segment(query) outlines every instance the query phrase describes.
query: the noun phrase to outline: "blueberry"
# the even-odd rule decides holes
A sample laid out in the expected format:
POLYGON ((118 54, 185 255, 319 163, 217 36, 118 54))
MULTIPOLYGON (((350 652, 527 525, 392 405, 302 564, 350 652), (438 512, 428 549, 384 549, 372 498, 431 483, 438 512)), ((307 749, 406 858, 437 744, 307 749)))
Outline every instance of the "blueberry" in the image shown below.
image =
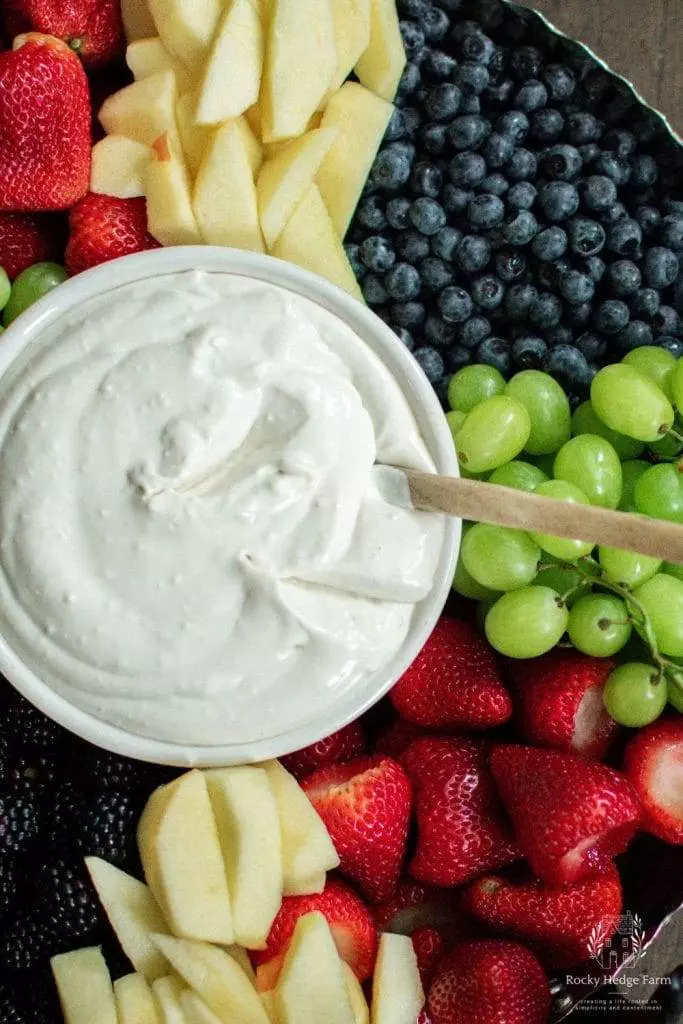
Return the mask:
POLYGON ((488 87, 484 94, 486 99, 491 106, 498 107, 504 107, 510 99, 514 91, 514 83, 512 79, 506 76, 499 79, 488 87))
POLYGON ((486 317, 479 315, 474 315, 460 325, 459 336, 459 340, 461 345, 470 350, 475 348, 486 338, 491 334, 491 323, 486 317))
POLYGON ((406 20, 402 20, 399 24, 404 47, 407 56, 409 60, 423 49, 425 45, 425 35, 423 29, 413 21, 406 20))
POLYGON ((633 158, 631 165, 632 169, 630 181, 631 186, 638 189, 643 189, 648 188, 655 184, 658 176, 658 169, 657 164, 652 156, 645 154, 639 154, 633 158))
POLYGON ((454 343, 457 335, 457 329, 454 324, 446 322, 442 317, 432 314, 427 317, 424 327, 424 335, 429 344, 440 349, 445 349, 454 343))
POLYGON ((645 205, 641 205, 636 210, 634 214, 634 219, 638 222, 645 237, 650 237, 655 233, 662 223, 662 217, 660 211, 653 206, 645 205))
POLYGON ((535 186, 529 182, 525 181, 520 181, 511 187, 506 196, 506 205, 512 209, 530 209, 533 205, 537 196, 537 190, 535 186))
POLYGON ((516 94, 514 100, 517 107, 526 113, 530 113, 545 107, 548 101, 548 92, 545 85, 539 80, 530 79, 523 84, 516 94))
POLYGON ((473 95, 465 95, 464 93, 460 108, 460 114, 481 114, 481 101, 479 96, 473 95))
POLYGON ((457 153, 450 162, 448 172, 453 184, 467 189, 478 185, 485 178, 487 169, 486 162, 480 154, 471 152, 457 153))
POLYGON ((614 341, 618 351, 625 353, 636 348, 652 344, 652 331, 649 325, 642 321, 638 320, 631 320, 615 337, 614 341))
POLYGON ((548 349, 546 342, 540 337, 532 335, 523 335, 513 342, 511 351, 512 361, 518 370, 535 369, 541 366, 548 349))
POLYGON ((553 261, 563 256, 567 250, 568 242, 568 238, 566 232, 558 226, 553 225, 539 232, 534 238, 532 244, 532 251, 537 258, 543 261, 553 261))
POLYGON ((421 75, 419 67, 414 63, 410 62, 406 64, 397 88, 397 98, 404 98, 413 94, 420 87, 421 81, 421 75))
POLYGON ((390 307, 389 314, 389 318, 392 326, 401 326, 409 328, 417 327, 424 323, 426 312, 424 305, 416 301, 405 301, 403 302, 396 302, 390 307))
POLYGON ((577 270, 570 270, 559 278, 559 289, 563 297, 572 305, 581 305, 579 304, 590 302, 595 292, 595 285, 592 279, 588 275, 584 274, 577 270))
POLYGON ((537 176, 538 163, 536 154, 525 148, 517 148, 508 162, 506 170, 509 178, 515 181, 533 179, 537 176))
POLYGON ((549 347, 561 344, 573 344, 574 332, 570 326, 560 323, 555 327, 545 331, 545 337, 549 347))
POLYGON ((683 340, 672 337, 659 337, 657 341, 659 347, 663 348, 669 351, 678 359, 683 357, 683 340))
POLYGON ((596 160, 594 165, 597 173, 604 175, 610 178, 619 186, 626 185, 629 181, 631 174, 631 164, 626 160, 613 153, 603 151, 596 160))
POLYGON ((572 268, 572 264, 565 258, 561 257, 553 261, 537 263, 535 270, 535 275, 538 282, 543 288, 550 290, 556 290, 559 278, 563 274, 567 272, 572 268))
POLYGON ((387 224, 384 201, 379 197, 374 195, 370 195, 363 199, 359 205, 356 212, 356 217, 359 223, 364 227, 372 231, 381 231, 387 224))
POLYGON ((435 257, 428 257, 421 262, 420 267, 420 273, 424 287, 428 290, 434 293, 438 293, 453 282, 453 274, 449 267, 442 259, 435 257))
POLYGON ((658 290, 653 288, 641 288, 632 295, 630 302, 631 313, 636 317, 642 319, 652 319, 656 314, 660 307, 660 295, 658 290))
POLYGON ((471 316, 473 307, 472 298, 466 290, 457 286, 449 286, 440 293, 438 300, 438 307, 444 319, 454 323, 462 322, 471 316))
POLYGON ((568 231, 571 248, 578 255, 586 257, 597 255, 604 247, 606 239, 606 233, 601 224, 594 220, 582 217, 573 217, 568 224, 568 231))
POLYGON ((524 246, 532 240, 538 231, 539 226, 535 216, 531 211, 522 209, 512 213, 505 221, 502 231, 505 242, 512 246, 524 246))
POLYGON ((414 165, 410 179, 410 185, 412 193, 418 196, 426 196, 432 199, 438 198, 442 184, 442 175, 439 169, 435 165, 425 161, 420 161, 414 165))
POLYGON ((360 246, 360 257, 367 269, 376 273, 386 272, 395 263, 396 255, 388 239, 381 235, 371 235, 360 246))
POLYGON ((440 50, 434 49, 429 49, 423 65, 424 72, 432 79, 438 81, 444 81, 450 78, 457 66, 457 61, 450 55, 440 50))
POLYGON ((360 257, 360 248, 358 244, 349 243, 344 246, 349 263, 353 271, 355 277, 360 280, 366 274, 366 268, 360 257))
POLYGON ((531 121, 530 134, 532 138, 540 142, 547 143, 553 142, 560 138, 565 124, 564 116, 557 110, 553 108, 543 108, 533 114, 531 121))
POLYGON ((587 207, 592 210, 606 210, 613 206, 617 199, 617 187, 612 179, 603 175, 591 175, 579 184, 580 192, 582 200, 587 207))
POLYGON ((410 330, 404 327, 399 327, 395 329, 395 333, 403 344, 409 351, 413 350, 415 343, 413 335, 410 330))
POLYGON ((471 201, 474 197, 474 193, 470 190, 455 185, 449 182, 444 186, 442 199, 444 207, 448 213, 456 215, 463 214, 471 201))
POLYGON ((437 350, 432 347, 424 346, 414 350, 413 355, 416 360, 421 367, 427 378, 433 385, 437 384, 443 377, 445 369, 443 359, 437 350))
POLYGON ((577 146, 593 142, 600 140, 603 130, 602 124, 593 114, 582 111, 578 111, 569 115, 567 126, 567 136, 570 142, 577 146))
POLYGON ((491 128, 490 121, 478 115, 464 115, 454 119, 452 123, 446 128, 446 135, 449 143, 457 150, 473 150, 479 148, 489 135, 491 128))
POLYGON ((407 263, 397 263, 385 274, 384 283, 386 290, 390 297, 398 301, 405 302, 417 298, 421 288, 420 275, 415 267, 407 263))
POLYGON ((510 320, 517 322, 526 319, 539 297, 537 290, 534 286, 529 283, 513 284, 507 291, 504 301, 504 308, 510 320))
POLYGON ((562 303, 558 297, 549 292, 545 292, 538 295, 532 304, 529 310, 529 318, 539 329, 551 328, 557 325, 561 320, 563 309, 562 303))
POLYGON ((679 272, 678 260, 673 250, 660 246, 651 247, 646 253, 643 266, 644 277, 647 284, 653 288, 664 289, 675 282, 679 272))
POLYGON ((484 147, 484 155, 489 168, 496 169, 502 168, 511 158, 515 148, 513 139, 497 132, 492 132, 488 138, 484 147))
POLYGON ((419 20, 421 16, 429 5, 430 0, 399 0, 397 4, 400 14, 408 18, 419 20))
POLYGON ((552 222, 560 221, 570 218, 577 212, 579 205, 579 196, 576 187, 569 182, 553 181, 544 185, 539 192, 538 201, 545 218, 552 222))
POLYGON ((395 246, 397 254, 405 261, 414 264, 425 258, 429 253, 429 240, 422 234, 414 230, 410 229, 396 234, 395 241, 395 246))
POLYGON ((402 107, 403 118, 404 134, 407 140, 411 142, 415 139, 422 124, 423 118, 421 112, 415 107, 402 107))
POLYGON ((590 376, 589 366, 585 356, 573 345, 559 345, 549 350, 542 364, 542 369, 557 379, 566 388, 577 387, 581 389, 585 388, 590 376))
POLYGON ((668 214, 662 219, 659 237, 662 245, 677 253, 683 253, 683 214, 668 214))
POLYGON ((461 91, 454 83, 444 82, 429 89, 425 98, 424 107, 429 117, 434 121, 445 122, 452 120, 458 113, 462 97, 461 91))
POLYGON ((489 337, 482 342, 478 347, 476 353, 477 362, 483 363, 492 366, 505 376, 509 373, 511 365, 511 358, 509 345, 505 340, 499 337, 489 337))
POLYGON ((441 205, 433 199, 422 196, 413 202, 409 214, 413 226, 424 235, 434 235, 446 224, 447 217, 445 211, 441 205))
POLYGON ((576 147, 566 144, 559 144, 549 148, 544 152, 541 163, 544 172, 552 179, 564 181, 572 181, 577 177, 581 170, 583 162, 580 152, 576 147))
POLYGON ((431 154, 438 156, 445 152, 447 143, 447 130, 444 125, 428 124, 421 129, 421 139, 424 149, 431 154))
POLYGON ((677 200, 670 197, 664 198, 663 209, 665 214, 671 214, 679 216, 683 216, 683 200, 677 200))
POLYGON ((445 11, 435 6, 427 6, 424 11, 419 20, 425 36, 429 42, 438 42, 445 37, 450 27, 450 19, 445 11))
POLYGON ((382 305, 388 301, 388 294, 384 286, 382 279, 373 273, 365 275, 361 283, 363 294, 367 303, 372 306, 382 305))
POLYGON ((629 321, 630 315, 629 307, 621 300, 609 299, 602 302, 597 308, 595 312, 595 324, 600 331, 605 334, 615 334, 626 326, 629 321))
POLYGON ((614 152, 620 157, 626 159, 632 156, 635 152, 637 148, 637 141, 635 137, 631 132, 621 129, 616 129, 612 128, 604 135, 603 142, 604 149, 614 152))
POLYGON ((403 112, 400 108, 395 107, 386 129, 383 142, 390 142, 402 139, 406 134, 406 127, 403 112))
POLYGON ((510 136, 517 143, 521 143, 526 137, 529 131, 530 125, 529 119, 523 111, 517 110, 510 110, 499 116, 495 124, 496 131, 501 134, 510 136))
POLYGON ((511 73, 518 81, 524 81, 537 78, 541 69, 542 59, 541 53, 535 46, 524 45, 516 47, 511 51, 509 63, 511 73))
POLYGON ((411 147, 401 143, 393 143, 380 151, 373 165, 371 173, 371 181, 378 186, 389 189, 397 189, 406 184, 410 176, 412 162, 414 155, 414 151, 411 147))
POLYGON ((505 285, 494 275, 488 274, 477 278, 472 282, 471 289, 471 295, 474 302, 482 309, 489 311, 497 308, 502 303, 505 293, 505 285))
POLYGON ((629 218, 625 218, 608 227, 606 246, 609 250, 621 256, 638 259, 640 255, 642 239, 642 230, 638 222, 629 218))
POLYGON ((487 194, 476 195, 469 205, 467 211, 468 221, 473 227, 483 229, 490 229, 501 223, 505 214, 505 206, 503 202, 498 196, 487 194))
POLYGON ((568 324, 575 328, 583 328, 589 323, 592 313, 592 303, 587 301, 582 303, 572 304, 568 305, 565 310, 565 317, 568 324))
POLYGON ((673 307, 666 305, 662 305, 655 314, 652 320, 656 335, 675 336, 679 334, 681 329, 680 317, 677 312, 673 307))
POLYGON ((450 347, 445 354, 445 362, 446 370, 450 373, 455 373, 464 366, 468 365, 471 360, 471 354, 466 348, 458 344, 450 347))
POLYGON ((588 331, 580 335, 574 343, 576 347, 584 356, 588 362, 595 362, 600 360, 604 355, 607 349, 607 341, 594 332, 588 331))
POLYGON ((491 39, 482 32, 475 33, 473 32, 464 36, 461 41, 461 53, 466 60, 483 64, 488 66, 493 58, 496 51, 495 45, 491 39))
POLYGON ((484 237, 473 235, 465 235, 460 243, 455 254, 455 261, 461 270, 469 274, 476 274, 487 266, 491 256, 491 250, 488 242, 484 237))
POLYGON ((488 68, 483 64, 470 61, 466 61, 458 66, 454 74, 454 80, 464 95, 478 96, 486 89, 489 84, 490 77, 488 68))
POLYGON ((523 254, 517 250, 501 250, 496 254, 495 261, 497 274, 503 282, 508 283, 513 282, 522 276, 526 270, 526 260, 523 254))
POLYGON ((601 152, 600 147, 596 142, 590 142, 578 146, 579 151, 581 154, 584 161, 584 166, 592 163, 597 159, 601 152))
POLYGON ((563 101, 568 99, 573 95, 576 85, 576 78, 572 70, 564 64, 548 64, 540 75, 549 92, 551 98, 555 101, 563 101))
POLYGON ((409 210, 411 205, 411 201, 404 197, 399 197, 390 200, 386 206, 386 217, 387 221, 391 227, 399 231, 405 230, 409 225, 409 210))
POLYGON ((501 172, 494 172, 491 174, 487 175, 481 183, 479 187, 482 193, 487 193, 502 197, 508 190, 510 186, 508 179, 501 172))

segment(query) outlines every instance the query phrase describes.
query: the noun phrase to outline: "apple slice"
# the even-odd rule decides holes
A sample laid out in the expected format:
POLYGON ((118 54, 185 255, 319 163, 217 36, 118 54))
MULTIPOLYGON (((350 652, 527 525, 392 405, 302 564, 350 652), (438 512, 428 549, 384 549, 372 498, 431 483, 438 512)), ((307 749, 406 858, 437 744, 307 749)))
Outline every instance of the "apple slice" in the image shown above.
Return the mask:
POLYGON ((186 1024, 223 1024, 220 1018, 215 1015, 197 994, 188 989, 182 993, 180 1001, 186 1024))
POLYGON ((169 965, 151 939, 151 934, 166 930, 166 925, 160 909, 147 885, 97 857, 86 857, 85 863, 102 906, 124 952, 137 972, 150 981, 169 973, 169 965))
POLYGON ((225 950, 204 942, 197 942, 158 934, 155 938, 161 952, 167 957, 174 969, 197 994, 212 1012, 225 1022, 238 1021, 242 1024, 268 1024, 268 1019, 258 994, 246 974, 225 950))
POLYGON ((173 71, 176 77, 178 89, 183 91, 192 87, 192 78, 184 65, 169 54, 158 35, 153 37, 137 40, 129 44, 126 51, 126 62, 136 81, 140 80, 163 71, 173 71))
POLYGON ((235 941, 229 894, 216 826, 204 777, 201 771, 194 770, 184 774, 151 796, 138 825, 138 843, 145 876, 173 932, 178 935, 229 944, 235 941))
POLYGON ((226 946, 226 951, 237 963, 242 969, 249 979, 254 987, 256 987, 257 981, 256 976, 256 972, 252 964, 247 951, 244 947, 237 945, 226 946))
POLYGON ((376 964, 373 979, 371 1017, 372 1024, 415 1024, 420 1012, 424 1005, 425 998, 412 941, 409 937, 390 933, 382 933, 380 937, 376 964))
POLYGON ((160 1024, 187 1024, 182 1008, 181 999, 184 987, 180 981, 173 975, 156 980, 151 986, 160 1024))
POLYGON ((99 111, 99 119, 106 133, 110 135, 121 135, 151 147, 157 138, 167 132, 174 138, 177 133, 175 110, 177 99, 176 79, 172 71, 162 71, 129 85, 107 98, 99 111))
POLYGON ((130 42, 140 39, 156 36, 156 28, 146 0, 121 0, 121 12, 126 40, 130 42))
POLYGON ((205 60, 222 12, 222 0, 148 0, 149 8, 155 23, 158 34, 169 52, 188 67, 191 72, 197 73, 201 68, 205 60))
POLYGON ((266 772, 261 768, 245 766, 205 771, 205 777, 218 830, 230 891, 236 942, 249 949, 264 949, 272 923, 282 903, 282 863, 280 829, 277 805, 266 772))
POLYGON ((336 44, 339 64, 330 87, 330 95, 341 87, 370 43, 371 27, 371 0, 331 0, 336 44))
POLYGON ((283 967, 274 990, 274 999, 278 1017, 285 1024, 319 1024, 323 1020, 327 1024, 354 1024, 354 1016, 340 958, 328 924, 324 916, 317 912, 302 916, 297 923, 285 956, 283 967))
POLYGON ((196 178, 193 203, 195 215, 204 239, 209 243, 260 252, 265 251, 258 216, 256 191, 249 150, 243 129, 234 121, 229 121, 216 130, 207 148, 196 178))
POLYGON ((251 106, 245 111, 244 115, 257 140, 262 140, 262 120, 261 107, 259 101, 251 106))
POLYGON ((265 42, 262 18, 251 0, 230 0, 225 14, 221 22, 204 70, 196 108, 196 119, 199 124, 217 124, 227 119, 239 116, 259 99, 264 57, 265 42))
POLYGON ((292 141, 283 151, 263 164, 257 182, 257 191, 260 221, 267 247, 271 249, 296 207, 315 180, 318 170, 337 137, 337 129, 321 128, 292 141))
POLYGON ((279 1024, 279 1018, 278 1018, 274 995, 272 991, 265 991, 260 993, 260 997, 265 1010, 268 1016, 269 1021, 273 1024, 279 1024))
POLYGON ((362 987, 351 967, 344 961, 342 961, 343 972, 346 985, 354 1016, 355 1024, 369 1024, 370 1014, 368 1004, 362 987))
POLYGON ((118 1020, 118 1024, 160 1024, 155 1002, 149 984, 141 974, 134 973, 121 978, 114 982, 114 993, 118 1020))
POLYGON ((328 91, 338 65, 334 26, 330 0, 272 0, 269 21, 266 64, 262 94, 263 142, 270 142, 302 135, 311 116, 328 91))
MULTIPOLYGON (((263 149, 263 154, 266 159, 270 159, 282 153, 287 147, 291 145, 293 140, 288 139, 264 144, 263 149)), ((307 125, 305 134, 320 128, 322 117, 322 111, 316 111, 309 120, 307 125)))
POLYGON ((92 150, 90 188, 93 192, 125 199, 144 196, 144 175, 151 158, 151 152, 149 147, 120 135, 110 135, 97 142, 92 150))
POLYGON ((279 761, 273 760, 263 765, 273 791, 278 808, 281 834, 284 894, 289 895, 301 895, 323 891, 326 873, 339 866, 339 858, 325 826, 295 778, 286 771, 279 761))
POLYGON ((195 99, 192 93, 188 92, 179 97, 176 107, 176 117, 180 139, 188 170, 193 178, 196 177, 200 164, 213 133, 212 127, 196 125, 194 118, 195 99))
POLYGON ((330 100, 322 117, 321 128, 336 128, 337 135, 320 168, 317 181, 323 199, 340 238, 344 238, 394 109, 392 105, 357 83, 347 82, 330 100))
POLYGON ((360 82, 379 96, 390 102, 394 99, 401 76, 406 63, 406 56, 399 25, 395 0, 371 0, 371 31, 369 45, 356 65, 355 70, 360 82))
POLYGON ((362 301, 363 297, 339 237, 317 186, 312 186, 301 201, 274 245, 272 255, 298 265, 318 274, 362 301))
POLYGON ((64 1017, 65 1024, 117 1024, 117 1016, 113 989, 109 972, 106 963, 99 947, 90 947, 54 956, 50 961, 64 1017))
POLYGON ((164 134, 152 145, 152 158, 145 173, 145 193, 147 201, 148 230, 153 237, 164 246, 201 244, 203 240, 192 208, 190 179, 178 144, 174 147, 168 134, 164 134))

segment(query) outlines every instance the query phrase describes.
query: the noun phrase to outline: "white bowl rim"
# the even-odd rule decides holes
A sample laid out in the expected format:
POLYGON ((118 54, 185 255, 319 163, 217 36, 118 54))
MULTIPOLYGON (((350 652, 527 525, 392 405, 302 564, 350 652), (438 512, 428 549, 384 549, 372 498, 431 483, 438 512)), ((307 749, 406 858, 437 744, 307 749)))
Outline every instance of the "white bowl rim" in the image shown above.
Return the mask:
MULTIPOLYGON (((0 344, 0 377, 28 346, 39 339, 45 329, 80 304, 133 282, 195 270, 244 276, 274 284, 310 299, 342 319, 375 351, 396 378, 414 413, 438 472, 457 477, 458 467, 450 430, 436 396, 423 371, 391 329, 367 307, 348 294, 312 272, 269 256, 215 246, 187 246, 155 249, 114 260, 77 275, 47 294, 7 327, 0 344)), ((420 651, 434 627, 450 591, 461 534, 461 521, 450 517, 446 522, 443 546, 435 584, 427 598, 417 606, 406 642, 384 669, 368 678, 378 682, 360 692, 356 687, 325 716, 320 715, 282 733, 246 742, 205 746, 167 742, 133 733, 86 713, 55 692, 27 666, 0 635, 0 671, 21 695, 60 725, 85 740, 119 755, 180 767, 204 767, 264 761, 306 747, 358 718, 390 690, 420 651)))

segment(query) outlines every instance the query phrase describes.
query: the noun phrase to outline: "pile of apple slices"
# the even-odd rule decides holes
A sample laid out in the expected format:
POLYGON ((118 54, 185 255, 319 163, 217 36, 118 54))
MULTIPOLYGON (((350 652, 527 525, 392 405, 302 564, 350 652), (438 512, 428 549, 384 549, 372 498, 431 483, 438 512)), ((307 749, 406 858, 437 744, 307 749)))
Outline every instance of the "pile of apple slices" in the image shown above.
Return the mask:
POLYGON ((99 948, 87 948, 53 957, 52 966, 66 1024, 369 1024, 415 1024, 425 1001, 411 939, 400 935, 382 934, 373 981, 371 1010, 352 970, 341 957, 326 918, 317 912, 299 918, 279 971, 255 974, 247 950, 263 949, 284 896, 323 892, 327 873, 340 863, 326 828, 296 780, 276 760, 262 765, 189 772, 151 794, 138 826, 138 844, 147 885, 96 857, 85 861, 111 926, 136 972, 113 982, 99 948))
POLYGON ((121 198, 146 197, 149 232, 163 245, 216 244, 270 254, 313 270, 362 299, 342 243, 393 110, 392 102, 406 60, 394 0, 227 0, 130 0, 122 5, 128 36, 127 61, 136 81, 108 98, 98 114, 107 135, 93 150, 91 190, 121 198), (359 81, 346 81, 353 70, 359 81))

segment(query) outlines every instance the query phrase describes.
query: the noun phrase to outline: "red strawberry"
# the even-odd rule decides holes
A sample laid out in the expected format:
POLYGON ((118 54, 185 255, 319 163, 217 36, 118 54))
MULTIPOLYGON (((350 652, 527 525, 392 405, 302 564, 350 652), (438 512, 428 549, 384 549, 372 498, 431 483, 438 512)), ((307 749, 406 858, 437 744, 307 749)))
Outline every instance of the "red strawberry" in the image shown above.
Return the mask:
POLYGON ((434 1024, 547 1024, 551 1000, 548 983, 542 967, 533 954, 522 945, 507 940, 477 940, 459 944, 446 956, 438 967, 428 995, 427 1008, 434 1024))
POLYGON ((89 192, 70 212, 70 235, 66 251, 66 264, 71 274, 76 274, 89 268, 132 253, 158 248, 158 244, 147 231, 146 204, 144 198, 121 199, 89 192))
MULTIPOLYGON (((296 923, 301 916, 316 911, 322 913, 328 921, 340 954, 353 970, 361 983, 372 975, 377 949, 377 932, 372 916, 368 908, 353 890, 340 880, 329 878, 322 894, 302 896, 284 897, 281 907, 274 921, 264 950, 251 952, 251 959, 255 966, 266 964, 285 952, 295 928, 296 923)), ((264 979, 263 983, 267 988, 270 984, 264 979)))
POLYGON ((485 871, 500 867, 517 859, 519 853, 514 843, 488 767, 489 745, 482 741, 463 738, 425 737, 413 742, 401 760, 415 788, 415 808, 419 833, 416 853, 409 867, 410 874, 420 881, 434 885, 451 886, 462 884, 485 871))
POLYGON ((411 786, 407 775, 398 763, 380 755, 355 760, 315 772, 301 785, 326 826, 340 858, 340 871, 358 884, 364 894, 373 902, 386 901, 396 889, 405 853, 411 808, 411 786))
POLYGON ((428 988, 435 970, 444 953, 445 943, 441 934, 437 929, 429 927, 422 927, 417 929, 412 933, 411 938, 417 959, 420 976, 424 990, 428 988))
POLYGON ((532 744, 577 753, 599 760, 620 729, 604 709, 603 690, 606 679, 616 665, 611 659, 592 658, 573 650, 557 649, 540 658, 509 663, 509 673, 514 686, 516 720, 522 738, 532 744))
POLYGON ((69 47, 51 36, 30 34, 14 39, 15 50, 0 53, 0 209, 14 211, 43 211, 66 209, 84 195, 88 186, 90 166, 90 107, 88 83, 81 63, 69 47))
POLYGON ((561 885, 578 881, 593 873, 607 868, 612 857, 625 849, 640 823, 641 810, 636 793, 626 777, 606 766, 588 761, 577 755, 522 746, 502 745, 493 750, 491 765, 497 786, 512 820, 518 842, 536 874, 550 885, 561 885))
POLYGON ((417 1024, 433 1024, 432 1018, 430 1017, 426 1008, 423 1008, 421 1011, 416 1023, 417 1024))
POLYGON ((425 734, 423 730, 402 718, 397 716, 386 729, 381 732, 375 744, 375 751, 399 760, 412 741, 425 734))
POLYGON ((12 280, 26 268, 38 262, 60 258, 60 245, 61 225, 58 218, 47 215, 38 215, 26 213, 0 213, 0 265, 12 280))
POLYGON ((360 723, 356 720, 327 737, 303 749, 280 758, 283 766, 299 780, 318 769, 347 761, 362 754, 365 749, 365 742, 360 723))
POLYGON ((460 909, 459 895, 452 890, 427 886, 407 878, 400 881, 394 894, 390 900, 372 907, 373 916, 380 931, 388 931, 413 936, 418 929, 437 930, 446 941, 451 943, 463 937, 466 923, 460 909))
POLYGON ((621 887, 617 871, 612 866, 608 871, 560 889, 548 888, 538 880, 517 884, 498 876, 490 875, 476 880, 464 895, 464 907, 477 918, 494 929, 529 944, 544 963, 551 969, 567 967, 583 962, 588 956, 591 933, 598 928, 606 940, 612 936, 622 909, 621 887))
POLYGON ((643 828, 669 843, 677 845, 683 844, 683 717, 679 716, 671 719, 662 719, 640 730, 628 744, 625 755, 624 770, 637 792, 644 809, 643 828))
POLYGON ((399 713, 411 723, 424 727, 447 729, 483 729, 500 725, 511 716, 512 706, 510 698, 501 680, 494 655, 487 643, 471 624, 461 620, 444 616, 439 621, 423 649, 390 693, 390 699, 399 713))
POLYGON ((122 55, 124 50, 124 38, 120 4, 119 0, 4 0, 4 14, 8 35, 13 37, 22 32, 35 31, 58 37, 68 45, 82 60, 89 69, 100 67, 122 55))

